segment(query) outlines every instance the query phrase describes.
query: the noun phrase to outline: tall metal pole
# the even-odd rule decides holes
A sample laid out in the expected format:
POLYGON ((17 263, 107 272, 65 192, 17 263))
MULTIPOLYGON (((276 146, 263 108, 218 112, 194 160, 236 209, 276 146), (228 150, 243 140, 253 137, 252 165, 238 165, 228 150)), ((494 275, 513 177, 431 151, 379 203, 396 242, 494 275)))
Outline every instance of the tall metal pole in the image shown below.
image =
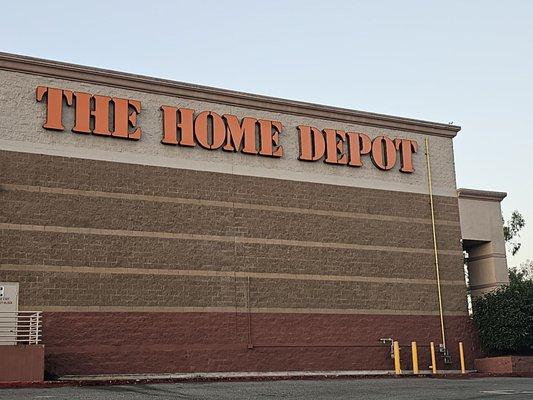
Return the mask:
POLYGON ((432 186, 431 167, 430 162, 429 143, 428 138, 425 138, 426 157, 428 174, 428 180, 430 203, 433 238, 434 250, 435 263, 436 269, 436 275, 438 294, 439 310, 441 330, 442 340, 442 344, 444 348, 446 348, 445 329, 443 313, 442 298, 439 266, 438 255, 437 242, 436 231, 435 218, 432 186))

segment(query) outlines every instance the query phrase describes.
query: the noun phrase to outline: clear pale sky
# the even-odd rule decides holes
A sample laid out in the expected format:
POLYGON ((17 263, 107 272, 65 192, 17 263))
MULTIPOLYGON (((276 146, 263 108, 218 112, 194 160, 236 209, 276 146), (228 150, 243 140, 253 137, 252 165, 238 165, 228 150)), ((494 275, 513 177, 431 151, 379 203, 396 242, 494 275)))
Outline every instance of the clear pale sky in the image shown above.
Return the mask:
POLYGON ((458 186, 508 192, 503 204, 504 215, 507 219, 514 208, 520 210, 528 223, 522 234, 523 246, 517 256, 508 258, 511 266, 533 256, 533 1, 378 1, 251 1, 72 1, 25 1, 3 2, 0 17, 0 51, 33 56, 260 94, 446 123, 452 122, 463 127, 454 141, 458 186))

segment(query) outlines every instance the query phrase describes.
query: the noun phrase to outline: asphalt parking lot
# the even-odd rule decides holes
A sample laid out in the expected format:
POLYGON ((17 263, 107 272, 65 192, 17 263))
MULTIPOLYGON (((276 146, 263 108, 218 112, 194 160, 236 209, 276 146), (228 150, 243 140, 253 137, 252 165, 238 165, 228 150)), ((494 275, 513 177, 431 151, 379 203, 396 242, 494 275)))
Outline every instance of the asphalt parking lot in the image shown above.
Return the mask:
POLYGON ((414 378, 410 379, 365 379, 343 380, 302 380, 247 382, 183 383, 125 385, 21 389, 0 389, 0 400, 35 400, 39 399, 68 400, 162 399, 210 399, 225 400, 248 399, 303 399, 307 400, 322 399, 433 399, 533 399, 533 378, 487 378, 465 379, 443 379, 414 378))

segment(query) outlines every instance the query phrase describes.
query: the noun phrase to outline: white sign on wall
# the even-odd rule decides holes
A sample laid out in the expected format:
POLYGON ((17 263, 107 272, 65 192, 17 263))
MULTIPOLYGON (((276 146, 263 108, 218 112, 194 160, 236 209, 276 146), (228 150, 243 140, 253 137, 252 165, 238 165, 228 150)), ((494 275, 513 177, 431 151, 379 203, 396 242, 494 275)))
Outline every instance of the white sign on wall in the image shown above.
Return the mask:
POLYGON ((18 307, 19 284, 11 282, 0 282, 0 345, 16 345, 16 326, 18 307))

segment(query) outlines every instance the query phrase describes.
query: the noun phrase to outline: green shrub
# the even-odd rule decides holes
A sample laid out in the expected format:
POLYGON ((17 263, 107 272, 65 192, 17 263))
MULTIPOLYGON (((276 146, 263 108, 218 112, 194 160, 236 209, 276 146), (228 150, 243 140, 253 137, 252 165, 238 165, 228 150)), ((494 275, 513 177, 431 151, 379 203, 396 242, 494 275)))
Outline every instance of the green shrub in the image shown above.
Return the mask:
POLYGON ((473 318, 478 331, 482 349, 490 355, 503 355, 520 354, 524 355, 533 353, 533 279, 524 272, 510 271, 510 282, 508 286, 504 286, 495 291, 475 299, 473 303, 473 318))

